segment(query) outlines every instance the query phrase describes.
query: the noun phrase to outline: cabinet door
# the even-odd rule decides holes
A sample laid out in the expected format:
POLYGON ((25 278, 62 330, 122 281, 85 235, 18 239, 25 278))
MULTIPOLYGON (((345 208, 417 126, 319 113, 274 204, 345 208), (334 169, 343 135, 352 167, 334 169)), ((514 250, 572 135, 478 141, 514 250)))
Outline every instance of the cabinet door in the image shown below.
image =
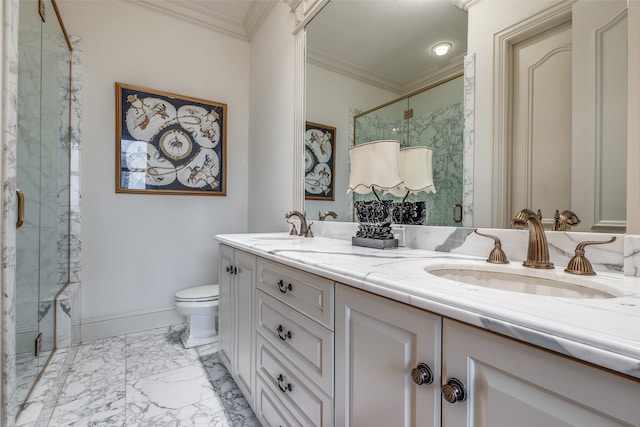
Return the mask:
POLYGON ((233 375, 234 379, 247 400, 251 402, 255 373, 255 334, 254 309, 255 287, 256 257, 240 251, 235 251, 235 261, 237 266, 235 290, 236 300, 236 310, 235 321, 237 325, 235 339, 237 344, 233 375))
POLYGON ((441 318, 409 306, 342 285, 336 285, 336 325, 335 396, 336 426, 439 426, 441 402, 440 396, 441 318), (418 385, 412 379, 412 369, 417 367, 418 363, 426 363, 432 371, 433 383, 418 385))
POLYGON ((219 273, 219 292, 218 323, 219 355, 221 360, 230 372, 231 370, 231 362, 234 356, 232 339, 236 335, 232 329, 235 325, 232 321, 232 314, 236 311, 232 308, 235 303, 235 299, 233 295, 234 287, 231 285, 234 280, 234 276, 227 268, 234 268, 233 249, 225 245, 220 244, 219 247, 220 258, 219 273))
POLYGON ((640 382, 516 341, 473 327, 445 319, 443 329, 443 357, 442 380, 444 384, 451 378, 456 378, 463 383, 467 399, 454 403, 443 402, 443 426, 452 427, 472 426, 477 427, 565 427, 569 426, 582 427, 640 426, 640 382))

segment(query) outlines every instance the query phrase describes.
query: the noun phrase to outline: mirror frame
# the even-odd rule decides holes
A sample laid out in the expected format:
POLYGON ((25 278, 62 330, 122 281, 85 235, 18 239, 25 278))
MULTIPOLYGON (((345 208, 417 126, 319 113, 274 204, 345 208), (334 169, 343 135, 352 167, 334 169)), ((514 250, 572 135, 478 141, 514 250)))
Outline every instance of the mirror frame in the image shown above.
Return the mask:
POLYGON ((294 75, 294 109, 293 170, 293 209, 304 213, 305 207, 304 174, 305 170, 304 159, 304 142, 306 111, 306 32, 305 27, 308 23, 330 0, 316 0, 312 1, 298 0, 285 0, 289 5, 295 16, 295 29, 293 33, 295 37, 295 43, 294 62, 295 66, 294 75))

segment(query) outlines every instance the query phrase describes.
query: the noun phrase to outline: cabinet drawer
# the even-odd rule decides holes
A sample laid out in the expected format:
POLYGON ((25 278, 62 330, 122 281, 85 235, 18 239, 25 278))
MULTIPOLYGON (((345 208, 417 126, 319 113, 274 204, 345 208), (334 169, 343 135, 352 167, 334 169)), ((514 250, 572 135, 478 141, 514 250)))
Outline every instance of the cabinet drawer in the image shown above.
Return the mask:
POLYGON ((290 306, 333 331, 334 289, 333 281, 270 261, 258 258, 258 273, 257 288, 290 306))
POLYGON ((299 369, 287 362, 286 358, 260 335, 257 335, 257 373, 264 383, 282 402, 300 424, 307 426, 333 426, 333 400, 313 383, 307 380, 299 369))
POLYGON ((333 396, 333 359, 334 345, 333 332, 263 292, 257 290, 257 331, 268 341, 281 352, 308 377, 325 391, 329 396, 333 396))
POLYGON ((279 399, 268 387, 259 376, 256 383, 256 415, 264 427, 286 427, 301 426, 286 409, 284 404, 279 399))

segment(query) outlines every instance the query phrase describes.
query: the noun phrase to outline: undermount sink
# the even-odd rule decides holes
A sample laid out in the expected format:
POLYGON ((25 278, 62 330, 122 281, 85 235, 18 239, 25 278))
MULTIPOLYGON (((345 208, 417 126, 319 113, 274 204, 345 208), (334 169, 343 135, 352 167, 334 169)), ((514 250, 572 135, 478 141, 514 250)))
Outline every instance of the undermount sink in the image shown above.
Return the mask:
POLYGON ((302 237, 296 235, 282 234, 266 234, 262 235, 258 235, 252 236, 253 239, 262 240, 292 240, 301 239, 302 237))
POLYGON ((470 285, 499 290, 537 295, 571 298, 613 298, 621 296, 623 293, 597 278, 580 276, 572 276, 567 273, 561 273, 554 269, 550 270, 539 270, 522 267, 517 268, 487 264, 470 266, 462 265, 442 265, 425 267, 426 273, 445 279, 470 285))

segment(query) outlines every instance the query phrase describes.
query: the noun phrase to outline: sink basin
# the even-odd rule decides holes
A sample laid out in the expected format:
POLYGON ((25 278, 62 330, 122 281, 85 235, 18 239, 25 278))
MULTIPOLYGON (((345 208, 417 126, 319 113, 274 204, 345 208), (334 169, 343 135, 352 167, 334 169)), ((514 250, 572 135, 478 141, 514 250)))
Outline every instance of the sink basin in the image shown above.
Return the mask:
POLYGON ((613 298, 621 296, 623 293, 601 280, 591 277, 571 276, 567 273, 560 273, 555 270, 540 270, 520 268, 498 267, 488 265, 466 266, 454 265, 446 266, 440 265, 425 267, 425 271, 429 274, 449 280, 475 286, 519 293, 570 298, 613 298))
POLYGON ((261 235, 257 235, 251 237, 254 239, 259 240, 292 240, 301 239, 302 237, 294 235, 284 234, 265 234, 261 235))

